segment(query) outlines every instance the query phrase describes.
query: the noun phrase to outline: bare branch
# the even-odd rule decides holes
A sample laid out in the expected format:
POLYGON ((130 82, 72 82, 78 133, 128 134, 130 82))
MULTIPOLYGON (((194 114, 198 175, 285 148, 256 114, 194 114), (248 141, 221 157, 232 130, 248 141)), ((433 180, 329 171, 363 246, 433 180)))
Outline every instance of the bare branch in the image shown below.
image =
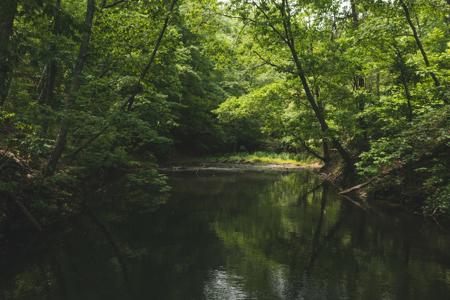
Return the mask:
POLYGON ((101 6, 102 9, 106 9, 114 7, 118 5, 129 1, 130 0, 118 0, 112 3, 108 4, 106 4, 106 0, 104 1, 103 2, 101 6))
POLYGON ((294 71, 287 67, 281 66, 273 62, 269 59, 265 58, 259 53, 258 52, 253 50, 252 52, 262 61, 264 62, 264 64, 274 67, 277 71, 291 74, 296 75, 296 73, 294 71))
POLYGON ((266 11, 259 5, 254 1, 252 1, 252 5, 256 7, 264 16, 269 26, 284 42, 288 44, 289 42, 288 38, 281 33, 275 26, 275 25, 271 23, 271 19, 268 15, 266 11))

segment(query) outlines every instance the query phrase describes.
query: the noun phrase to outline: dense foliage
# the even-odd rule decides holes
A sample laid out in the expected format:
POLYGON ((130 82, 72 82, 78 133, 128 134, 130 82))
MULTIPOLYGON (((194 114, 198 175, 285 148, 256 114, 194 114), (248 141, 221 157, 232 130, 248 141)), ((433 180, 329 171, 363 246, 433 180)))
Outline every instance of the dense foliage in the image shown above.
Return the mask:
POLYGON ((152 193, 166 190, 165 178, 156 171, 158 163, 177 156, 260 150, 308 153, 328 166, 340 161, 347 171, 359 174, 361 179, 377 177, 375 192, 399 189, 429 215, 450 214, 449 157, 450 7, 446 0, 310 0, 306 1, 288 0, 166 0, 1 0, 0 7, 0 169, 4 175, 13 164, 25 165, 30 171, 22 170, 21 176, 0 176, 0 190, 9 197, 18 189, 16 182, 37 182, 45 187, 72 186, 92 178, 108 181, 117 174, 126 174, 130 188, 145 187, 152 193))

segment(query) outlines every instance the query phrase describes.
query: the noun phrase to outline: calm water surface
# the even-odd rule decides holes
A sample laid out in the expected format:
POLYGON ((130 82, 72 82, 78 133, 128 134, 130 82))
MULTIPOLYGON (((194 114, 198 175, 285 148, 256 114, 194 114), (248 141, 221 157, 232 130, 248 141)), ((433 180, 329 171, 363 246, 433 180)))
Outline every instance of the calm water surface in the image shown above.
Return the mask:
POLYGON ((275 173, 184 174, 171 177, 172 191, 166 202, 155 208, 138 208, 130 201, 80 217, 72 229, 54 233, 46 240, 31 237, 28 243, 2 249, 0 269, 0 299, 65 299, 69 300, 160 299, 360 299, 450 299, 450 236, 435 226, 424 222, 418 218, 391 213, 367 212, 338 197, 332 189, 319 183, 315 176, 307 172, 285 174, 275 173))

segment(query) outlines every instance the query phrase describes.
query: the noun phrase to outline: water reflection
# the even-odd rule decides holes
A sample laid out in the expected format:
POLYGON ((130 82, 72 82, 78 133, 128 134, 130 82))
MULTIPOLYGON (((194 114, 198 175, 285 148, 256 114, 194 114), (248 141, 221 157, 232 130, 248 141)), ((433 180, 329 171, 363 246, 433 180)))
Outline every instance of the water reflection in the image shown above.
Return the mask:
POLYGON ((273 173, 219 174, 191 174, 175 176, 170 180, 173 186, 171 198, 157 209, 133 209, 129 203, 111 195, 114 204, 98 211, 90 211, 75 221, 68 230, 57 230, 49 236, 31 237, 26 242, 10 240, 7 244, 0 246, 0 299, 78 299, 315 299, 447 299, 450 294, 450 236, 415 217, 392 214, 367 212, 339 198, 331 187, 320 183, 312 173, 303 172, 286 174, 273 173))
POLYGON ((242 285, 243 278, 236 275, 232 275, 228 274, 226 270, 213 270, 205 283, 204 288, 204 295, 206 299, 228 300, 232 300, 251 299, 244 289, 242 285))

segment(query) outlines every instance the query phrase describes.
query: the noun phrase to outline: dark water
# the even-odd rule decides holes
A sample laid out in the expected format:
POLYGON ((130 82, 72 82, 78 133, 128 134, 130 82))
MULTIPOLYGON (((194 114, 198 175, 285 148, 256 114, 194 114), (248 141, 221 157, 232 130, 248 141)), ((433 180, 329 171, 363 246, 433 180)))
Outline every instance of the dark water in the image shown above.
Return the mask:
POLYGON ((450 299, 450 236, 435 226, 414 217, 393 213, 367 212, 340 198, 328 187, 320 184, 312 174, 306 173, 276 174, 257 173, 212 175, 201 174, 179 175, 170 179, 174 189, 166 203, 155 209, 136 209, 134 204, 127 201, 78 218, 70 230, 56 230, 49 238, 36 237, 24 244, 2 250, 0 277, 0 299, 53 299, 86 300, 143 299, 387 299, 450 299))

